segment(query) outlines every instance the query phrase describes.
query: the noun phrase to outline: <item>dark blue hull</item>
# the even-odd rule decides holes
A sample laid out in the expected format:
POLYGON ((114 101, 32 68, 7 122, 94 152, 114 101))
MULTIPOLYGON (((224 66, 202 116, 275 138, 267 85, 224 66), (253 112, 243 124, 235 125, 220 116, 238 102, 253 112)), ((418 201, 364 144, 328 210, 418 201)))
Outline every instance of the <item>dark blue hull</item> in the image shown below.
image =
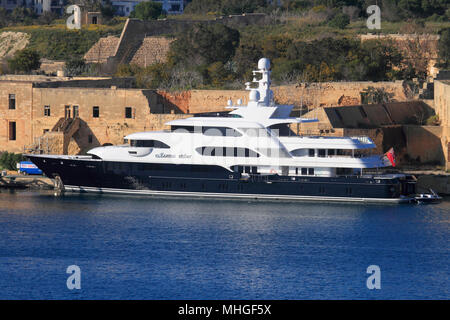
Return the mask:
POLYGON ((28 156, 47 176, 54 177, 59 176, 66 189, 77 191, 159 195, 212 197, 287 200, 318 200, 390 202, 406 202, 410 200, 404 196, 414 193, 414 184, 407 180, 398 178, 341 177, 318 177, 265 175, 253 174, 246 176, 236 172, 231 172, 219 166, 162 164, 148 164, 124 162, 112 162, 97 160, 68 159, 40 156, 28 156))

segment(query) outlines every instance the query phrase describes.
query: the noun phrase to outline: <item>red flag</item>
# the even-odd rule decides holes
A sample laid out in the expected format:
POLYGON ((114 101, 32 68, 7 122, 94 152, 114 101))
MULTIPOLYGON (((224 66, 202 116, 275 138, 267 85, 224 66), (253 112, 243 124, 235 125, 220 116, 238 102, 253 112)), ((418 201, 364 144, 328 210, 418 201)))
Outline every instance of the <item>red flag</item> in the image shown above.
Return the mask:
POLYGON ((396 166, 396 162, 395 158, 394 149, 391 147, 385 154, 389 160, 392 166, 394 167, 396 166))

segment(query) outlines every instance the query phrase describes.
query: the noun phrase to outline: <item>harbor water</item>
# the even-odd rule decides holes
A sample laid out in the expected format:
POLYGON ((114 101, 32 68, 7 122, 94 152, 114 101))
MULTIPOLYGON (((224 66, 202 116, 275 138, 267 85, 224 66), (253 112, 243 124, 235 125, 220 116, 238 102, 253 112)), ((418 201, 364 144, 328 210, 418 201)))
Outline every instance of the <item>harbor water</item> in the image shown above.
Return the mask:
POLYGON ((376 205, 321 203, 292 203, 162 199, 142 197, 66 194, 60 197, 45 191, 16 191, 0 189, 0 299, 450 299, 450 244, 450 201, 434 205, 376 205), (80 271, 80 289, 69 289, 67 267, 77 265, 80 271), (369 289, 366 282, 372 274, 367 272, 368 266, 379 266, 380 289, 369 289))

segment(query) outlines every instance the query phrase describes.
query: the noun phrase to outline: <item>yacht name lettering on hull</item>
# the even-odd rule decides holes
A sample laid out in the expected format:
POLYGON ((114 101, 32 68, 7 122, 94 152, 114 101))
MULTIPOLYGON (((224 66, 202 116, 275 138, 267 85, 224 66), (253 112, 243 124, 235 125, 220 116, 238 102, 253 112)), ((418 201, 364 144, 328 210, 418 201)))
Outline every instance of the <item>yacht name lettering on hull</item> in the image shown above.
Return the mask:
POLYGON ((156 158, 191 158, 192 156, 193 155, 182 154, 176 155, 164 153, 160 153, 155 155, 156 158))

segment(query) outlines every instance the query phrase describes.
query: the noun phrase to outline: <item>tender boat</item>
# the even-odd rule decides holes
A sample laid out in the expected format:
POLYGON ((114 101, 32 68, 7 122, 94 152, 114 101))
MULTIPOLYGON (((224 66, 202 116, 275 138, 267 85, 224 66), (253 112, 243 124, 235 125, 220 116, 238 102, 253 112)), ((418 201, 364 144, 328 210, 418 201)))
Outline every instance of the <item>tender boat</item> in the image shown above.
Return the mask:
POLYGON ((414 197, 414 202, 418 204, 435 203, 439 203, 442 199, 434 190, 430 189, 429 188, 430 193, 426 194, 416 194, 414 197))

